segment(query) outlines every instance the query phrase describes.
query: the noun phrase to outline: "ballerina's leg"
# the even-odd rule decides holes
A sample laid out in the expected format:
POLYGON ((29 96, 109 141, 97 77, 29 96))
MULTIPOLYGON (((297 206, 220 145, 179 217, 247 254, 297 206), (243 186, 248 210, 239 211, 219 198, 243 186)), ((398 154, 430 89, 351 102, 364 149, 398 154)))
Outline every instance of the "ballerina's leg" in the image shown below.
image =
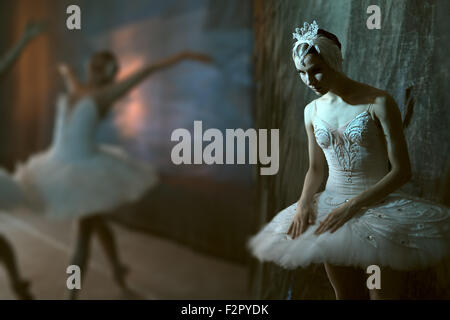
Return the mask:
POLYGON ((5 266, 10 278, 12 288, 19 299, 27 300, 34 299, 29 291, 29 282, 22 279, 20 275, 15 256, 13 249, 11 245, 4 236, 0 235, 0 261, 2 261, 5 266))
POLYGON ((339 266, 329 264, 325 263, 324 265, 329 279, 334 289, 337 300, 362 300, 369 299, 369 293, 366 286, 366 276, 363 270, 355 267, 339 266))
MULTIPOLYGON (((78 222, 77 236, 75 248, 71 263, 72 265, 76 265, 80 268, 81 272, 81 283, 86 275, 88 261, 90 253, 90 244, 95 225, 95 220, 91 217, 84 217, 86 218, 81 218, 78 222)), ((76 299, 78 294, 78 290, 71 290, 70 295, 70 299, 76 299)))
POLYGON ((92 218, 95 222, 95 230, 99 237, 100 242, 113 269, 114 276, 115 280, 122 289, 126 289, 127 287, 125 280, 125 277, 128 270, 120 261, 118 251, 117 244, 112 230, 103 217, 103 215, 98 215, 92 218))

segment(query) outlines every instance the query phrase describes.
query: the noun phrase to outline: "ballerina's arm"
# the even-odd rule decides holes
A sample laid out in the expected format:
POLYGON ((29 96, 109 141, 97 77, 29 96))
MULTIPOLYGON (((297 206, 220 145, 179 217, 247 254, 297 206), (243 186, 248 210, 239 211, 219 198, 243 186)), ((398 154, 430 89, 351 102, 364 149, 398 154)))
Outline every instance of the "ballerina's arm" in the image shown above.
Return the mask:
POLYGON ((307 133, 308 141, 309 167, 305 177, 301 196, 299 200, 299 204, 306 203, 311 203, 313 197, 318 190, 321 185, 323 181, 324 175, 324 169, 326 161, 322 150, 317 143, 314 133, 314 130, 312 122, 314 110, 311 103, 309 108, 305 108, 305 128, 307 133))
POLYGON ((411 169, 406 140, 403 133, 403 129, 400 111, 392 96, 387 95, 377 98, 373 109, 375 116, 380 123, 385 136, 389 160, 391 165, 391 170, 381 179, 375 184, 356 196, 352 198, 346 203, 336 209, 327 216, 316 231, 318 234, 329 230, 333 232, 341 226, 364 207, 372 205, 381 200, 407 182, 411 176, 411 169))
POLYGON ((155 63, 146 66, 125 79, 116 83, 110 85, 100 90, 95 96, 98 105, 102 108, 111 106, 115 101, 127 93, 141 82, 154 73, 167 68, 183 60, 188 59, 195 60, 207 63, 211 61, 210 57, 203 54, 187 52, 183 52, 161 60, 155 63))
POLYGON ((411 168, 407 145, 403 130, 402 121, 400 111, 394 99, 389 95, 385 97, 378 98, 374 107, 375 117, 379 120, 386 139, 387 150, 389 159, 391 166, 391 171, 375 184, 351 200, 352 204, 358 208, 371 205, 382 199, 406 183, 411 177, 411 168))
POLYGON ((304 113, 305 128, 307 133, 308 139, 309 167, 304 179, 304 183, 301 195, 298 201, 297 210, 292 223, 287 233, 295 239, 295 238, 303 233, 307 229, 309 224, 314 224, 315 220, 315 213, 311 205, 313 197, 318 190, 322 183, 324 178, 325 157, 315 138, 312 120, 314 115, 313 106, 314 101, 306 106, 304 113))
POLYGON ((26 28, 17 44, 11 49, 2 57, 0 57, 0 76, 2 76, 9 70, 20 55, 23 51, 26 46, 29 42, 43 31, 44 27, 44 23, 36 23, 29 21, 26 28))
POLYGON ((72 68, 66 64, 62 63, 58 66, 58 70, 64 81, 67 90, 68 90, 69 94, 74 94, 80 90, 81 86, 81 84, 79 80, 75 74, 72 68))

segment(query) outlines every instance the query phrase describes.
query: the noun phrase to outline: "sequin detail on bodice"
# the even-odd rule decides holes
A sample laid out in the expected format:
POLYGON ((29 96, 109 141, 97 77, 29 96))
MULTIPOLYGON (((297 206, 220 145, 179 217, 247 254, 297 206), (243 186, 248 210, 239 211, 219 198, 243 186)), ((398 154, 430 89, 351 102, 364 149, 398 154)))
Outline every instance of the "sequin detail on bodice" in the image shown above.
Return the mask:
POLYGON ((354 195, 363 191, 381 179, 388 171, 388 158, 385 140, 381 129, 377 126, 370 113, 366 110, 359 114, 345 125, 339 128, 334 128, 316 115, 313 120, 315 138, 325 155, 329 169, 329 177, 327 181, 326 189, 339 194, 354 195))

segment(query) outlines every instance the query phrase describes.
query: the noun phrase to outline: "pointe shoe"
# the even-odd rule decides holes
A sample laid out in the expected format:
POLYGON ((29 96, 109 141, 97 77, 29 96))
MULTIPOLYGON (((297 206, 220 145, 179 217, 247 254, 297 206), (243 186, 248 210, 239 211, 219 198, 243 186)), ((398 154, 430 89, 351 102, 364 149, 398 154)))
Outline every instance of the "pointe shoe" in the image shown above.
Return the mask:
POLYGON ((29 289, 30 285, 30 282, 25 280, 23 280, 18 282, 13 285, 13 289, 18 299, 23 300, 33 300, 34 298, 29 289))

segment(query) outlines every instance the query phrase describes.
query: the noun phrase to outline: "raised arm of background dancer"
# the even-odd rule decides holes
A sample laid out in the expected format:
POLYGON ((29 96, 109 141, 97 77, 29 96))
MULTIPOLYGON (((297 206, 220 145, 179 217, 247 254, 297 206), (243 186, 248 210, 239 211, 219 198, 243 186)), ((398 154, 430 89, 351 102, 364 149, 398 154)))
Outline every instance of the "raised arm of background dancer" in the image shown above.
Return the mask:
POLYGON ((27 26, 20 39, 5 55, 0 58, 0 77, 4 75, 12 66, 26 46, 30 41, 42 32, 44 27, 43 23, 28 22, 27 26))
POLYGON ((211 62, 211 58, 207 55, 190 52, 183 52, 161 60, 155 63, 150 64, 124 79, 116 83, 110 85, 100 91, 96 96, 97 103, 101 106, 110 106, 115 101, 124 95, 148 77, 158 71, 165 69, 174 65, 177 63, 187 59, 207 63, 211 62))
POLYGON ((62 63, 58 65, 58 70, 62 77, 64 81, 66 88, 69 93, 69 94, 73 94, 77 92, 81 86, 79 79, 78 79, 73 70, 69 65, 62 63))

